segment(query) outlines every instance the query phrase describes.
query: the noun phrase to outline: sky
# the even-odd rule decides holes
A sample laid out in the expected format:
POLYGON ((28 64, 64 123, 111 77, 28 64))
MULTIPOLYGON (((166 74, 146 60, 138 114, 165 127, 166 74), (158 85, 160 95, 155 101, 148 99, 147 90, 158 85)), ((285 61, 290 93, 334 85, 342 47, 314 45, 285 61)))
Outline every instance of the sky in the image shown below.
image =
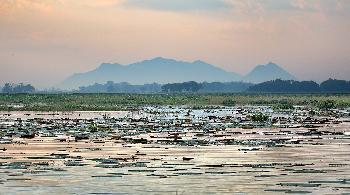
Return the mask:
POLYGON ((160 56, 187 61, 202 60, 220 67, 228 71, 246 74, 258 64, 265 64, 271 61, 280 65, 301 80, 312 80, 321 81, 329 78, 350 79, 350 0, 73 0, 0 0, 0 84, 7 82, 20 82, 31 83, 38 87, 50 87, 58 84, 73 73, 84 72, 94 69, 104 62, 127 64, 160 56))

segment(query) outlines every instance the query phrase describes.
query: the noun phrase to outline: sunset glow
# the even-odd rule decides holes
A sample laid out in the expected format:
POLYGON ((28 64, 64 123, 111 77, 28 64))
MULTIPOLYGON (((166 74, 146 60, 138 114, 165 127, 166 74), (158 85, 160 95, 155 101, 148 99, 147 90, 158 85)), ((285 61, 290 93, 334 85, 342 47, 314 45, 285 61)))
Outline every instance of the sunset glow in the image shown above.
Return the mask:
POLYGON ((92 70, 102 63, 107 62, 126 64, 159 56, 189 61, 200 60, 219 66, 225 70, 245 74, 256 65, 272 61, 280 64, 299 78, 305 80, 313 79, 318 81, 334 77, 342 79, 349 79, 350 71, 349 64, 350 1, 344 0, 285 0, 281 1, 263 0, 191 0, 84 0, 1 0, 0 5, 0 54, 1 82, 30 82, 41 87, 45 87, 57 84, 72 73, 92 70))

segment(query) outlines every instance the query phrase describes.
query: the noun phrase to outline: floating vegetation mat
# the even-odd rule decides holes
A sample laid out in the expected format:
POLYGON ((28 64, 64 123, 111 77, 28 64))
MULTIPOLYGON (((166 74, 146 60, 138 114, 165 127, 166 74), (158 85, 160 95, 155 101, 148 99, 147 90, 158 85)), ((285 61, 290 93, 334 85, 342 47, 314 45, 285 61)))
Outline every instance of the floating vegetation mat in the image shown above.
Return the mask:
POLYGON ((145 107, 129 112, 99 112, 40 114, 22 112, 8 113, 0 116, 0 194, 165 194, 339 194, 350 194, 350 122, 347 110, 336 110, 312 112, 306 108, 302 107, 287 111, 276 111, 267 106, 249 106, 247 107, 226 107, 194 110, 184 107, 145 107), (250 117, 257 113, 268 117, 262 121, 255 121, 250 117))

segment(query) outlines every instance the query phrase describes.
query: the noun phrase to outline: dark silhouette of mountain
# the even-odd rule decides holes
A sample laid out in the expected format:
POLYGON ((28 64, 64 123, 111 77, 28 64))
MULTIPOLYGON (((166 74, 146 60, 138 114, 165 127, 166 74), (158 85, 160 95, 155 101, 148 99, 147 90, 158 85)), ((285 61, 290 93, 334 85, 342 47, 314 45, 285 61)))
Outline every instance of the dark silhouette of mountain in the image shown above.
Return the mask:
POLYGON ((186 62, 158 57, 153 59, 139 62, 128 65, 113 64, 105 63, 101 64, 97 69, 84 73, 73 74, 57 87, 65 89, 76 89, 81 86, 91 85, 95 83, 105 83, 108 81, 119 82, 127 82, 131 84, 159 83, 160 84, 182 82, 190 81, 203 82, 205 81, 210 82, 225 82, 241 80, 241 76, 236 73, 226 71, 215 66, 202 61, 186 62))
POLYGON ((328 79, 320 84, 320 88, 322 92, 335 93, 350 93, 350 81, 340 80, 332 79, 328 79))
POLYGON ((247 92, 270 93, 318 93, 320 92, 320 88, 318 84, 316 82, 312 81, 302 81, 284 80, 276 79, 278 80, 274 80, 261 83, 252 86, 248 88, 247 92))
POLYGON ((258 65, 248 74, 243 78, 244 81, 249 82, 255 83, 259 83, 263 82, 277 79, 288 80, 297 80, 295 76, 292 75, 278 65, 274 63, 271 62, 265 65, 258 65))
POLYGON ((342 80, 330 79, 323 82, 320 85, 313 81, 302 81, 284 80, 276 79, 278 80, 269 81, 257 84, 253 86, 249 87, 248 92, 252 92, 273 93, 350 93, 350 81, 342 80))

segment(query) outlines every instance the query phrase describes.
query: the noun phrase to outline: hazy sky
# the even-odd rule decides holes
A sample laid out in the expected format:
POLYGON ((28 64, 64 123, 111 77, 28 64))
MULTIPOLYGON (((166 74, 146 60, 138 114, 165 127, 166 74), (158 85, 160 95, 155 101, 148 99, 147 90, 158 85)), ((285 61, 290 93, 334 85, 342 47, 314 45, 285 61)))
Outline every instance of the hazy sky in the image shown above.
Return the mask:
POLYGON ((350 80, 350 0, 0 0, 0 84, 7 82, 29 82, 40 87, 47 87, 60 82, 65 78, 75 72, 83 72, 93 69, 103 62, 115 62, 125 64, 158 56, 190 61, 200 59, 221 67, 226 70, 245 74, 258 64, 264 64, 270 61, 277 63, 299 78, 306 80, 314 79, 319 80, 335 77, 350 80))

